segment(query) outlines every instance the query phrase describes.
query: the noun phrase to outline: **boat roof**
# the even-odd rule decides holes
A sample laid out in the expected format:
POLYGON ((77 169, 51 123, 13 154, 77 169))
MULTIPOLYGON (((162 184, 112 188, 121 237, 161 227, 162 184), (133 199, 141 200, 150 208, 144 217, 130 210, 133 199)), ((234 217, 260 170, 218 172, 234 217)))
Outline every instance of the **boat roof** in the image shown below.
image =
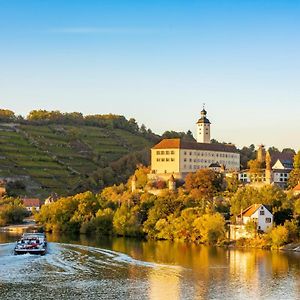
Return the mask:
POLYGON ((25 233, 24 232, 23 237, 45 237, 44 233, 25 233))

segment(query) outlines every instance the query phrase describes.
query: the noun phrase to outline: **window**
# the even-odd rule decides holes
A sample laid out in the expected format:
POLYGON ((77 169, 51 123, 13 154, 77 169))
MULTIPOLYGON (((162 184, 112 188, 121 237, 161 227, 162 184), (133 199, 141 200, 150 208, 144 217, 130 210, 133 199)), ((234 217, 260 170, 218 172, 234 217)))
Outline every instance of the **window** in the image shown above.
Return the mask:
POLYGON ((169 155, 171 153, 168 151, 166 151, 166 154, 169 155))
POLYGON ((189 152, 190 155, 192 155, 192 152, 189 152))
POLYGON ((184 162, 188 161, 186 160, 188 159, 184 158, 184 162))
POLYGON ((176 151, 171 151, 171 155, 172 153, 174 156, 175 152, 176 151))
POLYGON ((260 213, 260 215, 265 215, 265 211, 263 210, 261 210, 260 213))
POLYGON ((169 160, 169 158, 166 158, 167 163, 169 160))
POLYGON ((266 218, 265 221, 267 223, 271 223, 271 218, 266 218))
POLYGON ((157 151, 156 154, 159 155, 160 155, 160 151, 157 151))
POLYGON ((163 151, 161 151, 161 154, 164 155, 166 153, 163 151))
POLYGON ((185 150, 184 155, 187 155, 187 152, 185 150))
POLYGON ((161 161, 165 161, 164 157, 163 159, 162 157, 161 161))
POLYGON ((157 162, 161 161, 160 160, 160 158, 157 158, 157 162))
POLYGON ((173 158, 171 158, 171 161, 174 162, 176 160, 173 158))

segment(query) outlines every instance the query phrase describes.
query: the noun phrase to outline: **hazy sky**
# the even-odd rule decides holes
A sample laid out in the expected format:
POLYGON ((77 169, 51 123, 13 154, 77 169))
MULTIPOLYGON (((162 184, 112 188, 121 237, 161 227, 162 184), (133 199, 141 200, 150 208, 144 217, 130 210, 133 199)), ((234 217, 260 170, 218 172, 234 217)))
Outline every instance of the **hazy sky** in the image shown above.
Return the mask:
POLYGON ((300 148, 300 1, 252 0, 213 1, 138 0, 134 1, 121 0, 93 1, 0 0, 0 107, 14 110, 18 114, 26 115, 32 109, 79 111, 85 114, 114 113, 136 118, 139 124, 143 123, 159 134, 166 130, 193 131, 204 101, 212 126, 212 137, 222 141, 234 142, 237 146, 263 143, 269 146, 300 148))

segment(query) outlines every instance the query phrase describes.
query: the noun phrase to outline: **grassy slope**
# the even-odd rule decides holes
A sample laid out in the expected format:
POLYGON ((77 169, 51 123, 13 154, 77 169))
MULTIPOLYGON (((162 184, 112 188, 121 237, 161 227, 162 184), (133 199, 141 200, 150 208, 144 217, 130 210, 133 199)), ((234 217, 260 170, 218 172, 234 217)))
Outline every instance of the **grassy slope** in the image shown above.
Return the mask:
POLYGON ((120 129, 110 129, 87 126, 53 125, 33 126, 35 125, 19 125, 12 128, 0 124, 0 177, 6 177, 20 175, 27 175, 30 179, 28 185, 30 188, 25 192, 31 195, 36 195, 45 196, 52 192, 56 192, 60 194, 71 194, 78 183, 83 180, 92 172, 100 168, 105 166, 131 152, 141 150, 152 145, 147 139, 120 129))

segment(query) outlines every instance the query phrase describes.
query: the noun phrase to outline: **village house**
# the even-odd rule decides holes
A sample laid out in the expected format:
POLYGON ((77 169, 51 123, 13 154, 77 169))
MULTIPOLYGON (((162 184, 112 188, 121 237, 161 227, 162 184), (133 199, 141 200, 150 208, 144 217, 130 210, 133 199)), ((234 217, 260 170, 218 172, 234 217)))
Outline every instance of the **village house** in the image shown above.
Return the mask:
POLYGON ((235 240, 242 238, 248 238, 253 237, 253 233, 247 231, 246 226, 249 222, 253 222, 255 225, 258 232, 268 232, 273 226, 273 215, 270 211, 265 205, 261 204, 253 204, 241 212, 241 213, 236 219, 236 224, 230 225, 230 239, 235 240))
POLYGON ((196 171, 203 168, 209 168, 227 171, 238 171, 240 168, 240 155, 234 144, 227 144, 211 143, 210 136, 210 121, 206 118, 207 113, 204 108, 201 112, 201 117, 197 123, 197 142, 182 140, 178 138, 170 139, 164 139, 154 146, 151 150, 151 171, 148 177, 151 180, 159 180, 161 179, 167 181, 172 175, 176 179, 184 179, 188 173, 196 171))
POLYGON ((257 151, 257 160, 266 165, 265 169, 262 169, 260 173, 251 174, 250 170, 241 170, 238 174, 238 178, 241 182, 249 184, 265 183, 266 184, 274 184, 282 188, 286 188, 288 183, 289 175, 293 168, 294 153, 290 152, 279 152, 265 151, 264 145, 260 145, 257 151))
POLYGON ((40 199, 36 198, 23 198, 22 200, 23 204, 28 211, 32 212, 34 210, 39 211, 40 209, 41 204, 40 199))

